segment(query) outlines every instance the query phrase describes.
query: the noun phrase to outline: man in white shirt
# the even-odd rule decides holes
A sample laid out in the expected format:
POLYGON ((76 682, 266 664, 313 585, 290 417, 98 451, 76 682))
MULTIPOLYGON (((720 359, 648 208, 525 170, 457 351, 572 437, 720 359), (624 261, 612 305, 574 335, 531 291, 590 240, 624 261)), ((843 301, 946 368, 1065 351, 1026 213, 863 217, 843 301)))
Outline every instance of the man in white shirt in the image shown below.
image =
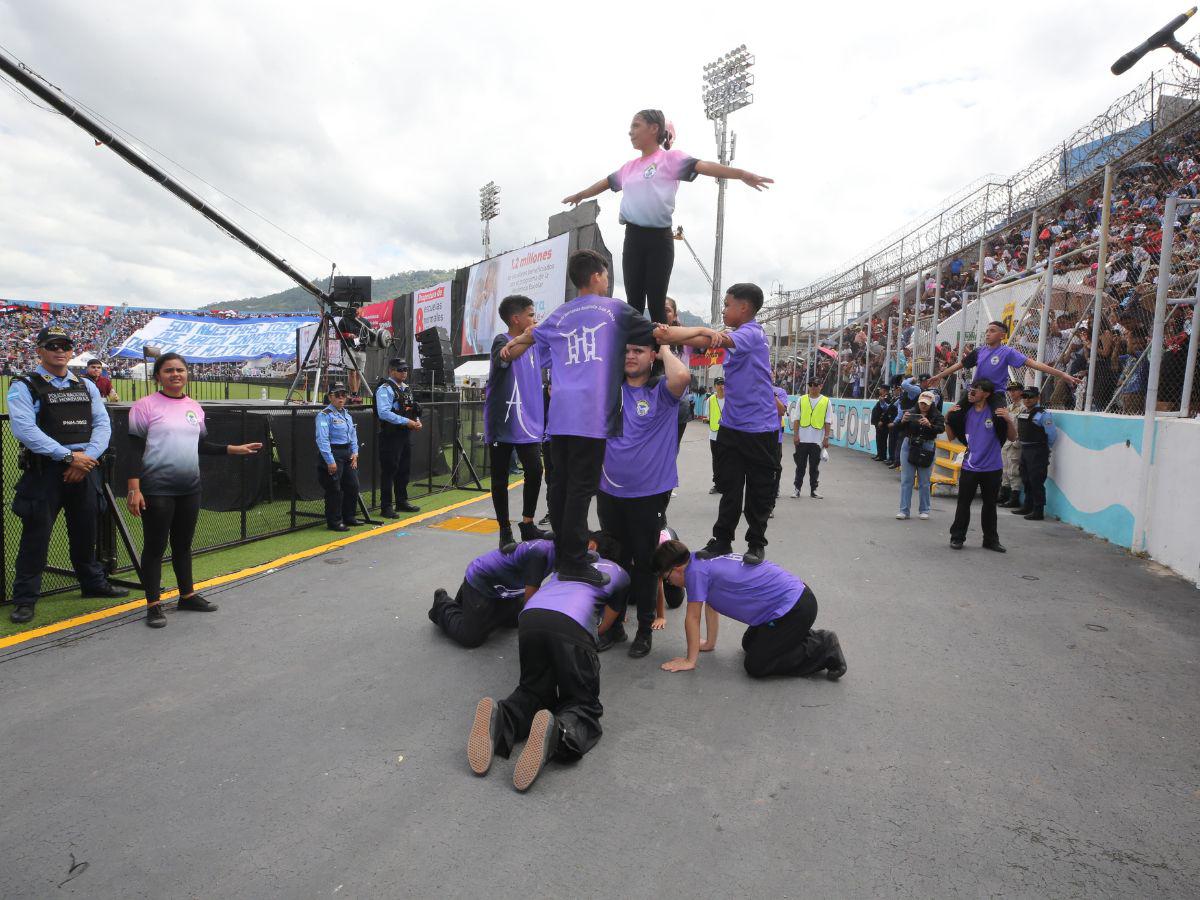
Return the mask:
POLYGON ((829 398, 821 394, 822 381, 818 378, 811 378, 808 384, 808 391, 797 399, 791 415, 794 445, 794 460, 796 465, 793 498, 800 498, 806 467, 809 473, 810 498, 823 499, 818 493, 819 467, 822 451, 828 448, 834 417, 829 398))

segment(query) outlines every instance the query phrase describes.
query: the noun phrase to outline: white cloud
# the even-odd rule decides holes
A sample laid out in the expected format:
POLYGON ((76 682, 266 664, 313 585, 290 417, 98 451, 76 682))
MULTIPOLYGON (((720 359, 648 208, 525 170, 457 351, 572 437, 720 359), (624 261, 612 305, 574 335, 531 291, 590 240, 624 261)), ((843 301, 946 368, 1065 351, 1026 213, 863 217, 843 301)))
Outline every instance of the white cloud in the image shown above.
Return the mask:
MULTIPOLYGON (((1149 61, 1119 81, 1107 73, 1108 63, 1177 10, 1156 0, 1136 8, 1109 0, 1014 4, 992 8, 948 2, 827 7, 752 3, 659 8, 636 4, 434 4, 274 2, 0 2, 0 30, 6 47, 53 82, 333 258, 347 274, 463 265, 479 257, 477 189, 489 179, 502 185, 501 216, 493 224, 493 247, 514 247, 542 237, 560 198, 607 174, 631 155, 625 133, 630 114, 645 106, 662 107, 678 126, 680 148, 706 159, 716 155, 699 101, 702 64, 744 41, 757 57, 754 105, 734 115, 739 164, 778 179, 767 194, 729 186, 724 279, 800 287, 986 171, 1007 175, 1099 112, 1149 71, 1149 61)), ((287 288, 287 280, 64 120, 0 91, 0 296, 185 307, 287 288)), ((716 187, 710 179, 681 187, 676 219, 710 266, 716 187)), ((203 188, 202 194, 313 278, 328 274, 326 261, 203 188)), ((707 285, 681 247, 671 290, 693 312, 707 309, 707 285)), ((618 197, 601 196, 605 240, 619 254, 618 197)))

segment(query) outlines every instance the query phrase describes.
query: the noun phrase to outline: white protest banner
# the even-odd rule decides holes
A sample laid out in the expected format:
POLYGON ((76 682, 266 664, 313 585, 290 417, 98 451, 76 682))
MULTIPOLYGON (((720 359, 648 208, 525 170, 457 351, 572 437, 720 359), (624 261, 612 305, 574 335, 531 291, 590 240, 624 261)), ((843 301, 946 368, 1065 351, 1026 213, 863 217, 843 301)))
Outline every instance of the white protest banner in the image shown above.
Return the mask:
POLYGON ((527 296, 533 299, 538 320, 542 320, 565 301, 569 233, 483 261, 470 269, 464 313, 461 353, 467 356, 489 353, 494 336, 508 329, 498 315, 499 302, 505 297, 514 294, 527 296))
POLYGON ((223 319, 205 316, 192 316, 177 314, 164 314, 154 318, 124 341, 112 356, 127 359, 141 359, 145 345, 155 346, 164 352, 177 352, 191 363, 239 362, 266 357, 285 359, 294 357, 296 352, 296 330, 318 320, 312 316, 263 317, 240 319, 223 319))
POLYGON ((447 281, 413 293, 413 351, 412 364, 414 368, 421 368, 421 358, 415 335, 428 328, 444 327, 449 337, 451 325, 451 282, 447 281))

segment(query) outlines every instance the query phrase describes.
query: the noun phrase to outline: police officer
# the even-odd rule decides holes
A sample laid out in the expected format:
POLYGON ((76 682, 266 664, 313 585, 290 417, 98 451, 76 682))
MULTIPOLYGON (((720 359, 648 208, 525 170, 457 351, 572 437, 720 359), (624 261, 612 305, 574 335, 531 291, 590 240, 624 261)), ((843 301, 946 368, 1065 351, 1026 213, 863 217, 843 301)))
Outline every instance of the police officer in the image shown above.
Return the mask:
MULTIPOLYGON (((1002 448, 1003 472, 1000 494, 998 498, 998 508, 1016 509, 1022 506, 1021 495, 1022 486, 1020 470, 1021 444, 1018 440, 1009 442, 1002 448)), ((1024 410, 1022 399, 1023 384, 1013 380, 1006 387, 1007 409, 1015 422, 1024 410)))
POLYGON ((1044 519, 1045 488, 1051 449, 1058 435, 1051 413, 1040 405, 1040 390, 1032 385, 1022 391, 1023 409, 1017 418, 1017 431, 1021 449, 1020 473, 1024 489, 1024 505, 1010 511, 1029 520, 1039 521, 1044 519))
POLYGON ((339 382, 332 385, 329 392, 329 404, 317 415, 315 428, 316 442, 321 458, 317 465, 318 478, 325 492, 325 514, 328 530, 340 532, 347 531, 349 526, 362 525, 362 521, 356 518, 359 484, 357 471, 359 450, 356 428, 350 413, 345 410, 348 397, 347 386, 339 382))
POLYGON ((380 433, 379 444, 382 515, 387 518, 400 518, 399 512, 418 512, 419 508, 408 501, 407 494, 411 457, 411 439, 410 432, 421 428, 419 405, 413 400, 411 390, 406 383, 408 372, 408 363, 399 357, 389 360, 389 374, 376 387, 374 408, 378 421, 380 433), (396 501, 393 507, 393 493, 396 501))
POLYGON ((68 372, 74 342, 63 328, 54 325, 43 328, 35 338, 40 365, 31 373, 14 379, 7 395, 12 432, 21 444, 22 474, 14 490, 13 512, 23 521, 14 577, 12 623, 32 621, 46 563, 51 533, 59 511, 65 511, 72 564, 85 598, 120 598, 129 592, 109 584, 95 554, 99 500, 102 488, 99 460, 110 444, 111 426, 104 402, 94 383, 68 372))

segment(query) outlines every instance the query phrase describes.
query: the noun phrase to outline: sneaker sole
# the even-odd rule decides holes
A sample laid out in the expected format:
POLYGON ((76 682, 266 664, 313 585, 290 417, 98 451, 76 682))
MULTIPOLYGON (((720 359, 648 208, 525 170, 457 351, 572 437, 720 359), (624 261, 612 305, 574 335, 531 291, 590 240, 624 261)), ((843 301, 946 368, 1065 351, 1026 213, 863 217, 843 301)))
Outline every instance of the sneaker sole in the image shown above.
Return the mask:
POLYGON ((528 738, 516 763, 513 780, 514 789, 521 792, 527 791, 539 775, 545 763, 544 748, 548 731, 552 724, 552 716, 548 710, 539 710, 534 717, 528 738))
POLYGON ((494 758, 494 741, 490 731, 490 724, 495 704, 493 698, 483 698, 478 702, 468 741, 467 751, 469 764, 473 773, 479 776, 487 774, 494 758))

